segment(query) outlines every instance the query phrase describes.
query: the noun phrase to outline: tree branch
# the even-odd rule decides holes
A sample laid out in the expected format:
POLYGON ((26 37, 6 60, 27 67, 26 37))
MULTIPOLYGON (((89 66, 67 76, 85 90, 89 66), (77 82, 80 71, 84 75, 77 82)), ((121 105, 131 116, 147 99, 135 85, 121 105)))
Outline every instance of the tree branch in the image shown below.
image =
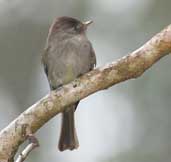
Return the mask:
POLYGON ((60 89, 52 92, 33 105, 24 112, 5 128, 0 132, 0 162, 13 162, 13 158, 15 154, 18 149, 19 145, 25 141, 28 134, 28 132, 34 133, 49 120, 54 116, 59 113, 63 111, 67 106, 76 102, 100 90, 106 89, 113 85, 126 80, 139 77, 146 70, 150 67, 161 58, 171 52, 171 25, 170 25, 154 37, 144 45, 140 48, 126 56, 112 63, 100 68, 98 68, 86 74, 60 89))

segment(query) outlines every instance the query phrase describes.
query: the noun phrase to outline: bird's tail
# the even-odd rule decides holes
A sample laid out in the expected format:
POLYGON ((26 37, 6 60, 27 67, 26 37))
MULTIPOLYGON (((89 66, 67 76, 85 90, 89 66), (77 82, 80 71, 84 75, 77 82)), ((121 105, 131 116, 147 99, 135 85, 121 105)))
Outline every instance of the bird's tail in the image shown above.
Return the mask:
POLYGON ((76 108, 77 104, 76 104, 71 107, 73 108, 68 108, 68 110, 66 110, 66 111, 62 113, 62 120, 61 131, 58 147, 60 151, 63 151, 68 149, 71 150, 78 148, 79 144, 77 137, 75 126, 74 117, 74 112, 76 108))

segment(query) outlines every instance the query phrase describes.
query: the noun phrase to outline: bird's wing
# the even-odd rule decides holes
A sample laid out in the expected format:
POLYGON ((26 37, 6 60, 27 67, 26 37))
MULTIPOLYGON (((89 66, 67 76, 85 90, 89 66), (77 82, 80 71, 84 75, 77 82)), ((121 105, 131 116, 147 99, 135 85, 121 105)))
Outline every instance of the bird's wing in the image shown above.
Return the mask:
POLYGON ((96 65, 96 56, 94 50, 90 41, 86 39, 83 41, 78 42, 80 43, 76 43, 80 46, 79 47, 77 51, 79 54, 83 62, 84 66, 85 69, 84 68, 83 70, 84 72, 84 73, 93 70, 96 65), (84 71, 84 70, 86 69, 86 71, 84 71))
POLYGON ((41 57, 41 63, 43 64, 45 73, 46 73, 47 77, 48 77, 48 68, 46 60, 47 62, 47 54, 49 50, 49 47, 48 47, 46 48, 45 48, 43 53, 41 57))
POLYGON ((95 52, 90 42, 91 48, 91 52, 90 50, 91 54, 90 52, 91 56, 91 69, 90 70, 94 69, 96 65, 96 57, 95 52))

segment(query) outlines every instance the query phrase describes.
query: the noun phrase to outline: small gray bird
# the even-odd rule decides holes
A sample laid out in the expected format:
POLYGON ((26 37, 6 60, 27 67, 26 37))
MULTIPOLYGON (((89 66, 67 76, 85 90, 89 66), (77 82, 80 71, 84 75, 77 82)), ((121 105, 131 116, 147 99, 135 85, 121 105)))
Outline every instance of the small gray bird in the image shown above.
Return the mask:
MULTIPOLYGON (((59 17, 54 21, 49 30, 47 41, 45 48, 45 51, 42 56, 42 62, 44 66, 44 70, 47 76, 51 90, 54 90, 72 81, 76 78, 91 70, 95 67, 96 63, 96 56, 91 44, 86 35, 86 31, 88 26, 92 23, 92 21, 82 22, 74 18, 70 17, 59 17)), ((79 144, 75 128, 74 117, 74 113, 79 102, 72 105, 62 113, 62 124, 60 138, 58 146, 60 151, 63 151, 67 149, 72 150, 78 148, 79 144)))

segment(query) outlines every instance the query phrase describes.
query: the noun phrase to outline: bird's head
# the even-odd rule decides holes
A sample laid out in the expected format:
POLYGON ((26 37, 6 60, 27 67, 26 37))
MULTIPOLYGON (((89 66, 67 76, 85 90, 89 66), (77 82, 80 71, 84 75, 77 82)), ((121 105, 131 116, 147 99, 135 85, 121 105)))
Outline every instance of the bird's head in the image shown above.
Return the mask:
POLYGON ((56 19, 51 26, 49 32, 49 37, 50 35, 52 36, 60 33, 61 34, 67 34, 71 36, 73 35, 74 36, 78 34, 84 34, 87 29, 87 27, 94 21, 90 21, 82 22, 74 18, 70 17, 60 17, 56 19))

